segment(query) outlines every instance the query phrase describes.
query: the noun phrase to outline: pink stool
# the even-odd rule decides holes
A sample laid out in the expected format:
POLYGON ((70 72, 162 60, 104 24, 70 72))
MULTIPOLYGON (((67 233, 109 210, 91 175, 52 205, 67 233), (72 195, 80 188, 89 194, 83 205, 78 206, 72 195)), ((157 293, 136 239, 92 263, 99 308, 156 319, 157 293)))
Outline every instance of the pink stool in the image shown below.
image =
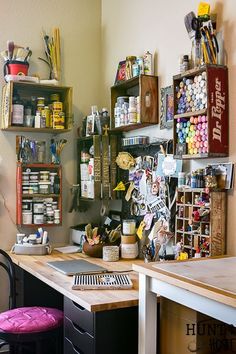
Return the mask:
POLYGON ((8 254, 4 251, 0 249, 0 254, 5 257, 4 262, 0 262, 0 266, 4 268, 9 275, 10 287, 9 304, 10 310, 4 312, 0 314, 0 339, 4 341, 0 344, 0 348, 9 343, 11 352, 15 354, 25 346, 30 344, 34 344, 35 348, 34 354, 44 354, 42 351, 42 343, 50 340, 54 340, 55 353, 59 354, 61 349, 60 346, 60 338, 62 334, 63 317, 63 311, 54 308, 42 307, 25 307, 15 308, 16 303, 15 278, 14 264, 8 254))

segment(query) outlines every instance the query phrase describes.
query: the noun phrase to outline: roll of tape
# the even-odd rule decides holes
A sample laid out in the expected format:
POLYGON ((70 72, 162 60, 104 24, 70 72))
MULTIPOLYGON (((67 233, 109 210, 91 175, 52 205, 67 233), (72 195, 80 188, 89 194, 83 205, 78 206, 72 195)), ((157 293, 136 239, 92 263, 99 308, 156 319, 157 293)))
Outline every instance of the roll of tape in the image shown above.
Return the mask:
POLYGON ((138 255, 138 242, 134 243, 136 244, 121 244, 121 257, 127 259, 135 259, 138 255))
POLYGON ((106 261, 111 262, 118 261, 119 259, 119 247, 117 246, 104 246, 103 249, 103 260, 106 261))
POLYGON ((102 216, 102 217, 106 215, 106 210, 107 212, 106 207, 103 203, 100 210, 100 216, 102 216))

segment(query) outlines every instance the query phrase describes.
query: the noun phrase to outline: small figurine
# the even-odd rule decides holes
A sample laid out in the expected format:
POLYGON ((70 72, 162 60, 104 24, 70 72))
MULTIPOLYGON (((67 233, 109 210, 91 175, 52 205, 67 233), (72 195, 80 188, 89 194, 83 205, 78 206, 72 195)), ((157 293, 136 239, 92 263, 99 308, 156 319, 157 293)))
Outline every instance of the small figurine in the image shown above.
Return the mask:
POLYGON ((198 210, 194 210, 196 211, 193 211, 192 215, 193 219, 193 221, 197 222, 200 221, 200 215, 198 210))
POLYGON ((209 225, 207 224, 206 223, 204 233, 205 235, 209 235, 209 225))

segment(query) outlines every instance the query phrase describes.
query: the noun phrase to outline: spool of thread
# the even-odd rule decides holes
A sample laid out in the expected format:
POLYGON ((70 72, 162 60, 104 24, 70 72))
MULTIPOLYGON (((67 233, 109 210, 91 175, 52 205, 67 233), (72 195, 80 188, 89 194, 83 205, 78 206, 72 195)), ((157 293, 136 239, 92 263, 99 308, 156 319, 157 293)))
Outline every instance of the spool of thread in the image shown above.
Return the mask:
POLYGON ((103 249, 103 260, 108 262, 112 262, 120 260, 119 259, 119 247, 117 246, 104 246, 103 249))
POLYGON ((137 242, 133 244, 121 244, 121 258, 129 259, 133 259, 137 258, 138 254, 138 242, 137 242))

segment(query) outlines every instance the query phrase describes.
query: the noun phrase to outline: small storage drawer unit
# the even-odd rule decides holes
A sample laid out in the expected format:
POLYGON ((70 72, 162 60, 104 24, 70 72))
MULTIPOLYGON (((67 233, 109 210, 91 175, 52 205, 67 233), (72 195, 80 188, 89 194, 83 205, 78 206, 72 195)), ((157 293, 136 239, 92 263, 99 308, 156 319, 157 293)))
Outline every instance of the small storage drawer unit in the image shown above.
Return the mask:
POLYGON ((64 346, 64 350, 65 354, 127 354, 137 354, 138 350, 138 310, 137 306, 120 309, 102 311, 94 312, 90 312, 66 297, 64 299, 64 329, 65 333, 64 346))
POLYGON ((212 65, 207 65, 196 70, 190 70, 182 74, 173 77, 174 97, 174 152, 175 158, 189 159, 194 158, 221 157, 228 156, 228 70, 226 66, 212 65))
POLYGON ((184 251, 188 253, 189 258, 194 257, 196 252, 200 254, 202 257, 215 256, 219 256, 225 254, 225 241, 226 219, 226 191, 212 191, 202 188, 178 188, 177 191, 176 214, 175 233, 175 243, 181 243, 184 251))

